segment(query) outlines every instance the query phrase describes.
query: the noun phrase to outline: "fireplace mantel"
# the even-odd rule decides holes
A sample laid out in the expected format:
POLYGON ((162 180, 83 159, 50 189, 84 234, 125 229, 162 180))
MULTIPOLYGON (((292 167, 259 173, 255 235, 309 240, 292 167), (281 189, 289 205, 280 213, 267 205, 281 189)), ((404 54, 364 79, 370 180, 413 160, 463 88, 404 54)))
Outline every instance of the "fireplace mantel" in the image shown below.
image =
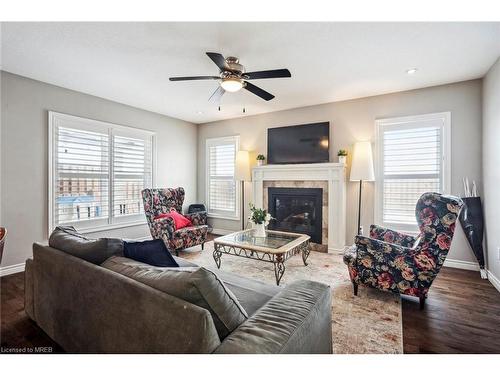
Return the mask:
POLYGON ((264 204, 263 200, 264 196, 264 181, 328 181, 328 250, 332 252, 335 251, 342 251, 345 245, 346 211, 346 168, 344 164, 338 163, 316 163, 313 164, 264 165, 252 169, 253 196, 253 201, 256 207, 262 208, 264 204))

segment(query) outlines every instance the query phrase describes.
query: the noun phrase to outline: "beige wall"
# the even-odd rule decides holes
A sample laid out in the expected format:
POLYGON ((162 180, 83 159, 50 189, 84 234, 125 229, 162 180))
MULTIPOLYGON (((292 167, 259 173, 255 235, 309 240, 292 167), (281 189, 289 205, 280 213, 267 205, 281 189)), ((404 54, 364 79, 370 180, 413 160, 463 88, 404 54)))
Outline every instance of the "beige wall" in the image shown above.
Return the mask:
MULTIPOLYGON (((466 176, 477 181, 481 188, 481 91, 482 85, 481 80, 469 81, 391 94, 301 108, 210 123, 200 125, 198 133, 198 199, 205 202, 205 142, 206 138, 240 134, 241 149, 267 154, 266 129, 272 127, 326 121, 330 121, 331 131, 331 161, 337 161, 336 153, 341 148, 351 149, 354 142, 358 140, 372 140, 374 133, 374 120, 382 118, 414 115, 450 111, 452 116, 452 194, 461 195, 461 178, 466 176)), ((357 209, 357 184, 348 182, 347 195, 347 226, 346 241, 351 244, 356 231, 357 209)), ((472 253, 466 244, 463 232, 459 229, 450 254, 449 258, 466 261, 475 261, 472 253)), ((373 183, 367 183, 363 196, 363 217, 362 224, 366 227, 373 222, 373 183)), ((240 222, 224 220, 212 220, 213 226, 218 229, 234 230, 240 227, 240 222)), ((251 184, 246 184, 247 202, 250 197, 251 184)))
POLYGON ((483 165, 484 187, 484 197, 483 204, 485 217, 487 252, 487 269, 498 279, 500 279, 500 261, 499 257, 500 237, 500 58, 493 66, 484 78, 483 95, 483 165))
MULTIPOLYGON (((8 73, 1 72, 1 163, 1 224, 9 229, 2 267, 23 263, 30 254, 32 242, 46 240, 48 236, 48 189, 48 128, 47 111, 51 110, 94 119, 151 130, 156 133, 157 147, 157 168, 156 185, 173 187, 182 186, 186 187, 186 204, 196 201, 196 160, 197 126, 186 122, 44 83, 8 73)), ((92 236, 113 236, 125 238, 138 238, 150 235, 146 224, 112 231, 88 234, 92 236)))

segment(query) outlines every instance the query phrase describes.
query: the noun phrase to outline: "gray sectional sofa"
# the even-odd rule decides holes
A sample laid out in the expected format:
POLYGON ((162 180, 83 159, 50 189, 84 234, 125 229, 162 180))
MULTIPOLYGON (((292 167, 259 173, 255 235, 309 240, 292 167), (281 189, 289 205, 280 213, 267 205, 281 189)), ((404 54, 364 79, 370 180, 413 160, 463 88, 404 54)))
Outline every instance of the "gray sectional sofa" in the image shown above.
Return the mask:
MULTIPOLYGON (((210 295, 205 308, 163 291, 173 287, 158 268, 118 256, 99 265, 51 247, 35 243, 33 247, 33 258, 27 260, 25 275, 25 308, 28 315, 55 341, 67 351, 73 353, 332 353, 331 302, 331 291, 328 285, 306 280, 297 281, 283 288, 228 273, 218 272, 214 278, 221 285, 212 284, 204 287, 210 295), (228 330, 222 336, 209 306, 221 310, 221 306, 213 306, 213 300, 221 287, 228 290, 225 303, 231 303, 231 299, 245 316, 230 320, 225 314, 221 320, 232 323, 224 325, 228 330)), ((180 258, 175 258, 180 267, 179 272, 192 272, 199 267, 180 258)), ((229 313, 220 310, 218 315, 229 313)), ((186 292, 191 301, 192 293, 186 292)))

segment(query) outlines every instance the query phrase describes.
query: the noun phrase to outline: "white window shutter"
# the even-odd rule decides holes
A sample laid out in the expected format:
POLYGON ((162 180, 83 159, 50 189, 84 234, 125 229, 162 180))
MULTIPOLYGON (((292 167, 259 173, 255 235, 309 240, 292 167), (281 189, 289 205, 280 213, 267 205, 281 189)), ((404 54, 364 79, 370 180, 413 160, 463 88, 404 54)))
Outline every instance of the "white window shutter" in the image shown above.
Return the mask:
POLYGON ((145 222, 141 193, 142 189, 153 186, 153 152, 154 134, 147 131, 54 112, 49 112, 49 141, 50 145, 49 170, 49 202, 50 206, 49 233, 56 225, 72 225, 81 230, 103 230, 110 227, 119 227, 127 223, 145 222))
POLYGON ((107 219, 109 215, 109 144, 107 131, 103 132, 86 131, 62 126, 58 126, 55 130, 56 147, 54 151, 55 165, 53 217, 56 224, 66 224, 97 219, 107 219))
POLYGON ((146 187, 151 186, 152 172, 152 145, 151 138, 144 138, 146 139, 113 135, 113 190, 112 195, 113 199, 112 208, 114 217, 129 215, 143 214, 143 204, 141 195, 141 191, 146 187))
POLYGON ((446 155, 447 147, 446 117, 441 114, 417 116, 413 118, 383 120, 378 129, 379 137, 377 146, 378 150, 377 166, 378 174, 377 185, 380 192, 377 196, 380 211, 378 217, 382 225, 396 229, 412 231, 417 230, 417 224, 415 216, 415 204, 423 192, 436 192, 443 193, 445 189, 446 178, 445 173, 449 168, 446 163, 450 156, 446 155))
POLYGON ((234 178, 235 168, 235 159, 238 146, 238 142, 236 137, 229 137, 227 138, 220 138, 207 140, 207 167, 208 173, 207 190, 208 212, 210 215, 224 217, 235 218, 238 216, 237 193, 237 186, 234 178))

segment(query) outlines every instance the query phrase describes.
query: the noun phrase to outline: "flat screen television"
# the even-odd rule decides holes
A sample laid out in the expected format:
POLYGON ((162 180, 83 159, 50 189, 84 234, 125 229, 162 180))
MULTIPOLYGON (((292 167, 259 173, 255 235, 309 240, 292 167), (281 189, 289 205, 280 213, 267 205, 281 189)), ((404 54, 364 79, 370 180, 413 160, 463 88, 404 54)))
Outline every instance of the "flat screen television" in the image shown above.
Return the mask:
POLYGON ((268 128, 268 135, 267 150, 269 164, 292 164, 329 162, 329 122, 318 123, 272 128, 268 128))

